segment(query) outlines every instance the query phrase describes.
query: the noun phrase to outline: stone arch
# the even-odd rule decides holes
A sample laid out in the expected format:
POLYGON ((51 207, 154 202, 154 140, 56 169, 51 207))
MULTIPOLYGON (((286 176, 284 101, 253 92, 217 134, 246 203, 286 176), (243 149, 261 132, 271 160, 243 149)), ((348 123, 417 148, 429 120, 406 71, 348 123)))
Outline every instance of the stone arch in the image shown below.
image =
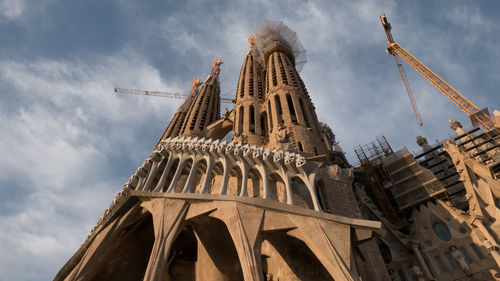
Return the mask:
POLYGON ((151 182, 150 186, 149 186, 147 191, 153 191, 159 182, 167 163, 170 155, 168 155, 161 159, 155 172, 150 176, 154 178, 153 179, 151 182))
POLYGON ((178 281, 196 280, 195 269, 198 253, 198 243, 192 227, 188 225, 178 235, 171 247, 167 261, 166 271, 164 280, 178 281))
POLYGON ((95 256, 101 261, 106 262, 98 262, 88 268, 92 271, 87 273, 88 280, 104 281, 111 280, 123 281, 142 280, 148 264, 155 238, 152 216, 148 211, 145 214, 136 216, 129 217, 117 229, 113 231, 115 236, 109 238, 105 243, 99 246, 104 251, 95 256))
POLYGON ((242 172, 239 166, 238 165, 234 165, 229 171, 229 177, 227 187, 227 195, 235 196, 239 196, 240 192, 241 192, 242 180, 242 172))
POLYGON ((263 187, 262 176, 258 170, 254 168, 251 168, 249 172, 247 181, 248 197, 257 197, 259 198, 263 196, 263 187))
POLYGON ((320 179, 316 181, 315 186, 315 192, 316 192, 319 204, 322 210, 327 211, 328 211, 328 209, 325 200, 325 195, 324 195, 326 191, 325 189, 325 185, 323 181, 323 180, 320 179))
POLYGON ((206 192, 210 194, 219 194, 221 190, 223 178, 224 167, 222 161, 218 161, 214 163, 213 167, 210 172, 211 172, 211 179, 209 183, 209 185, 206 192))
POLYGON ((189 220, 189 224, 191 225, 196 237, 198 245, 197 250, 197 260, 195 266, 196 276, 203 277, 199 280, 221 280, 225 281, 234 280, 244 280, 241 264, 240 264, 237 251, 235 245, 228 229, 225 223, 219 219, 208 216, 199 216, 189 220))
POLYGON ((187 179, 192 167, 193 167, 194 162, 192 158, 187 158, 183 163, 182 170, 180 171, 180 175, 172 191, 173 192, 177 193, 181 193, 186 183, 187 179))
POLYGON ((310 192, 303 180, 296 176, 290 179, 292 194, 294 205, 306 208, 313 209, 314 209, 314 207, 310 192))
POLYGON ((191 189, 193 193, 201 193, 201 189, 203 188, 203 184, 207 176, 210 176, 210 174, 207 175, 207 170, 206 172, 207 166, 207 160, 205 159, 200 159, 196 168, 196 173, 193 180, 192 187, 191 189))
POLYGON ((160 191, 164 192, 167 191, 167 190, 171 183, 173 179, 175 172, 177 169, 180 163, 180 158, 175 156, 171 156, 174 157, 172 164, 167 172, 167 178, 164 185, 162 186, 160 191))
POLYGON ((261 245, 262 263, 262 267, 264 276, 272 276, 273 280, 303 280, 334 281, 331 275, 306 244, 301 240, 280 232, 267 232, 263 234, 263 241, 261 245))
POLYGON ((275 173, 274 172, 273 174, 269 175, 269 198, 272 200, 277 201, 283 203, 287 203, 286 190, 285 183, 281 176, 275 173))

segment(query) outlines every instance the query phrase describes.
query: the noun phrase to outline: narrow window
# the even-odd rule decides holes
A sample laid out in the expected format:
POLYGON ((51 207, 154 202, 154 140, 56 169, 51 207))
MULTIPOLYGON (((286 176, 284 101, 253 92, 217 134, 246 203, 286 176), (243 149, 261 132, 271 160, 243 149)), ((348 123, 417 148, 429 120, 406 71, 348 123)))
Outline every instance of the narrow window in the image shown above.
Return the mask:
POLYGON ((477 257, 481 260, 485 259, 484 258, 484 256, 477 245, 473 243, 470 243, 471 247, 475 253, 477 257))
POLYGON ((246 70, 246 66, 248 62, 248 55, 243 66, 242 67, 242 72, 240 78, 241 76, 240 83, 240 97, 243 97, 244 95, 245 82, 246 70))
POLYGON ((262 112, 260 117, 261 135, 263 137, 267 137, 267 114, 266 112, 262 112))
POLYGON ((269 100, 268 102, 268 106, 267 111, 268 109, 269 119, 270 124, 269 126, 271 132, 273 129, 273 122, 272 117, 271 104, 269 100))
POLYGON ((317 150, 318 149, 314 148, 314 155, 317 156, 318 154, 317 150))
POLYGON ((438 264, 441 271, 441 273, 446 273, 447 271, 447 269, 444 264, 442 260, 439 256, 436 256, 435 259, 436 263, 438 264))
POLYGON ((459 250, 461 251, 465 258, 467 262, 467 263, 472 264, 473 262, 473 260, 469 254, 466 250, 465 248, 460 248, 459 250))
POLYGON ((253 76, 253 58, 254 57, 250 56, 249 74, 249 95, 253 97, 254 96, 253 81, 254 77, 253 76))
POLYGON ((281 102, 280 99, 279 95, 275 95, 275 104, 278 118, 277 123, 278 121, 278 124, 283 121, 282 112, 281 102))
POLYGON ((403 272, 399 270, 397 271, 399 276, 401 280, 402 281, 407 281, 407 280, 403 272))
POLYGON ((272 74, 273 86, 277 86, 276 67, 275 69, 275 53, 271 54, 272 59, 271 60, 272 74))
POLYGON ((242 134, 243 130, 244 118, 244 107, 242 106, 240 106, 239 122, 238 127, 238 134, 242 134))
POLYGON ((458 267, 455 261, 450 252, 446 252, 448 253, 445 253, 446 259, 447 257, 448 262, 452 267, 452 269, 457 269, 458 267))
POLYGON ((250 105, 249 110, 250 127, 250 131, 251 133, 255 133, 255 119, 254 106, 252 105, 250 105))
POLYGON ((292 123, 297 124, 297 118, 293 102, 290 94, 286 94, 286 98, 290 115, 292 123))
POLYGON ((303 117, 306 127, 310 127, 309 119, 308 116, 308 112, 306 111, 306 107, 304 107, 303 100, 300 98, 299 97, 299 101, 303 117))
POLYGON ((299 142, 297 143, 299 151, 302 152, 303 152, 303 147, 301 143, 302 142, 299 142))

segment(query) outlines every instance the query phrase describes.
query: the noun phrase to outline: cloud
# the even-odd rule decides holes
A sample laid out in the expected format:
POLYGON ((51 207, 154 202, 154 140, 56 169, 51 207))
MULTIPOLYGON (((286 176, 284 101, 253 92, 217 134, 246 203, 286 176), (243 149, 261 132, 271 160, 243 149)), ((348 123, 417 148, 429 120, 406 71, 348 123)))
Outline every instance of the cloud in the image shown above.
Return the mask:
POLYGON ((0 15, 1 15, 10 20, 16 19, 17 18, 21 16, 25 9, 26 4, 24 0, 1 0, 0 3, 0 15))
POLYGON ((146 63, 144 58, 135 53, 125 52, 114 56, 97 58, 91 63, 75 60, 40 60, 32 62, 7 61, 0 64, 0 81, 10 87, 13 95, 23 102, 14 111, 0 105, 0 136, 0 152, 3 156, 0 160, 0 188, 3 194, 21 193, 17 202, 10 202, 7 196, 2 199, 0 221, 0 253, 10 253, 0 255, 0 271, 6 280, 31 280, 50 279, 78 247, 103 210, 128 177, 150 152, 146 150, 130 151, 122 149, 145 141, 151 148, 166 123, 150 126, 156 131, 152 134, 148 129, 136 131, 140 127, 147 128, 150 122, 171 116, 178 102, 139 96, 122 97, 114 95, 113 86, 118 85, 148 88, 179 90, 174 82, 168 83, 159 76, 159 71, 146 63), (126 173, 116 171, 121 159, 126 173))

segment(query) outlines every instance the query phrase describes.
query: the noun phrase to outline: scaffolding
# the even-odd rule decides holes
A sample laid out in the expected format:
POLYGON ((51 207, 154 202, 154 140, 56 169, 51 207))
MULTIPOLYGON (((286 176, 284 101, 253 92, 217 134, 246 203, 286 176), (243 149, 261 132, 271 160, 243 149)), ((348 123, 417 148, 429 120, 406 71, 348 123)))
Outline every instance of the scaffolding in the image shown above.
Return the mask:
POLYGON ((389 190, 391 186, 390 178, 383 168, 382 159, 394 153, 389 143, 383 135, 378 135, 374 141, 362 146, 360 145, 354 149, 357 156, 360 162, 360 164, 367 176, 368 180, 377 200, 380 204, 380 206, 385 217, 392 223, 396 222, 398 220, 398 216, 396 210, 391 202, 391 195, 389 190))

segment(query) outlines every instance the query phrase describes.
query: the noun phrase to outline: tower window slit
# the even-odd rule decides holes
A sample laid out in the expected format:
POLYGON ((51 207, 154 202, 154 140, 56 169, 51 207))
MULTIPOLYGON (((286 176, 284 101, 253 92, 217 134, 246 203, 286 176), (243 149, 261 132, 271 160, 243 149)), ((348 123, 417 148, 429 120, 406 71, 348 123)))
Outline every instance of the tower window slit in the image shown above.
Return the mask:
POLYGON ((282 114, 282 110, 281 103, 279 95, 275 95, 274 100, 275 98, 275 103, 277 115, 277 119, 278 124, 282 122, 283 121, 282 114))
POLYGON ((268 113, 264 112, 262 113, 261 114, 260 122, 261 130, 261 136, 263 137, 267 137, 267 114, 268 113))
POLYGON ((303 147, 301 142, 297 142, 297 145, 300 152, 303 152, 303 147))
POLYGON ((238 134, 241 134, 243 130, 244 118, 244 107, 242 106, 240 106, 239 122, 238 125, 238 134))
POLYGON ((288 79, 287 79, 285 71, 281 57, 283 55, 280 53, 277 54, 278 59, 278 63, 280 68, 281 76, 282 80, 285 85, 288 85, 288 79))
POLYGON ((248 57, 247 58, 242 68, 242 74, 240 75, 241 79, 240 80, 240 97, 243 97, 244 95, 245 80, 246 72, 246 68, 248 57))
POLYGON ((254 96, 253 85, 253 58, 251 57, 252 62, 251 62, 250 66, 249 81, 249 94, 250 96, 254 96))
POLYGON ((254 106, 252 105, 250 105, 249 110, 250 127, 250 131, 251 133, 255 133, 255 117, 254 106))
POLYGON ((272 70, 272 74, 273 86, 277 86, 276 67, 275 69, 275 53, 274 53, 270 55, 272 56, 271 64, 272 70))
POLYGON ((271 132, 273 129, 273 121, 272 117, 271 104, 269 100, 268 103, 268 107, 267 105, 268 109, 267 107, 268 112, 270 125, 269 126, 271 132))
POLYGON ((306 107, 304 106, 303 101, 300 97, 299 99, 300 107, 302 112, 303 118, 306 126, 309 127, 310 127, 309 119, 308 114, 307 110, 306 112, 306 107))
POLYGON ((286 94, 286 98, 290 115, 292 123, 297 124, 297 118, 295 109, 294 104, 293 102, 290 94, 286 94))

